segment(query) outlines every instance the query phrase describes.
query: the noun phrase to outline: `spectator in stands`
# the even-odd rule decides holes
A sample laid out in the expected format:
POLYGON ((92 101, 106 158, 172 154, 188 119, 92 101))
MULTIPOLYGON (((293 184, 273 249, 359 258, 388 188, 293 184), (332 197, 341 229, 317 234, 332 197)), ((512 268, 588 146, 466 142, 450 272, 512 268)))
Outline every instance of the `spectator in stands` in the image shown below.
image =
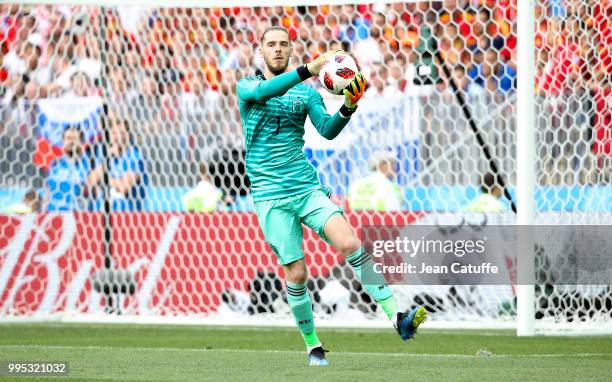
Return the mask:
POLYGON ((398 82, 396 77, 390 77, 388 67, 379 63, 374 63, 372 67, 371 71, 368 75, 368 80, 371 85, 367 89, 364 96, 368 99, 368 103, 372 103, 377 108, 381 108, 390 106, 387 101, 393 97, 401 98, 400 82, 398 82))
POLYGON ((84 198, 86 191, 88 168, 87 162, 83 155, 83 132, 76 126, 70 126, 64 129, 63 136, 63 155, 52 162, 50 166, 46 182, 43 200, 43 209, 47 211, 70 211, 82 209, 85 207, 84 198))
POLYGON ((38 193, 36 189, 31 189, 26 192, 22 200, 16 203, 5 208, 4 213, 11 214, 27 214, 37 212, 40 210, 40 199, 38 193))
MULTIPOLYGON (((506 95, 514 91, 516 80, 516 1, 463 1, 293 7, 195 8, 191 9, 147 8, 139 11, 110 7, 108 44, 100 44, 99 8, 86 7, 29 6, 21 4, 0 4, 0 98, 0 115, 15 126, 31 126, 15 117, 27 115, 15 107, 18 100, 34 101, 67 93, 81 96, 99 94, 95 86, 101 72, 101 53, 105 54, 110 73, 106 78, 114 105, 136 122, 133 129, 155 154, 161 180, 176 159, 185 160, 203 147, 215 147, 219 140, 232 141, 241 134, 233 83, 242 76, 252 74, 256 61, 257 38, 266 26, 276 22, 289 28, 295 48, 294 62, 310 61, 329 47, 337 49, 340 40, 343 48, 356 56, 363 71, 372 70, 382 81, 372 80, 370 95, 413 88, 415 65, 424 55, 418 51, 428 25, 437 40, 439 49, 463 89, 468 78, 468 90, 488 95, 487 100, 509 101, 506 95)), ((593 151, 601 156, 603 169, 610 159, 610 79, 610 44, 612 34, 608 18, 609 1, 582 1, 580 6, 561 5, 569 2, 540 2, 536 5, 538 61, 537 84, 542 96, 563 106, 557 99, 568 93, 592 103, 593 151), (575 91, 587 87, 590 97, 575 91)), ((551 125, 561 125, 560 117, 572 115, 571 111, 552 108, 551 125)), ((442 80, 435 85, 442 92, 447 84, 442 80)))
POLYGON ((393 31, 391 26, 386 20, 386 16, 380 12, 376 12, 373 19, 373 23, 371 28, 371 32, 377 30, 379 36, 383 38, 388 40, 392 35, 393 31))
POLYGON ((465 69, 463 66, 459 65, 454 68, 452 73, 453 77, 454 80, 459 89, 463 90, 463 92, 468 92, 469 88, 469 80, 467 76, 465 74, 465 69))
POLYGON ((469 64, 467 73, 473 83, 484 87, 485 80, 482 74, 482 69, 484 62, 484 51, 479 49, 472 52, 473 59, 469 64))
MULTIPOLYGON (((157 82, 153 75, 148 70, 142 73, 138 86, 138 95, 133 102, 132 108, 130 108, 131 119, 143 125, 138 127, 138 132, 147 136, 153 135, 159 133, 160 129, 161 113, 161 99, 159 95, 159 87, 157 82)), ((146 141, 145 144, 153 143, 146 141)))
POLYGON ((218 146, 218 142, 222 134, 219 122, 227 118, 227 115, 222 115, 223 107, 223 100, 218 92, 205 87, 205 80, 203 71, 198 70, 194 72, 193 80, 190 84, 190 91, 181 94, 181 106, 182 130, 188 133, 190 138, 194 140, 194 151, 203 155, 200 157, 205 157, 212 152, 212 150, 218 146))
MULTIPOLYGON (((48 74, 39 67, 39 62, 42 52, 40 45, 40 37, 35 35, 30 35, 27 41, 23 42, 20 46, 19 52, 12 51, 7 54, 3 61, 4 66, 7 72, 9 89, 10 89, 9 97, 34 99, 40 97, 40 85, 44 85, 48 80, 48 74)), ((6 98, 3 103, 8 103, 11 99, 6 98)), ((46 93, 41 95, 46 96, 46 93)))
POLYGON ((95 90, 92 81, 86 73, 81 71, 76 71, 71 77, 70 81, 71 85, 70 90, 63 96, 74 97, 87 97, 95 95, 95 90))
POLYGON ((369 159, 369 167, 372 173, 368 176, 355 182, 349 187, 348 196, 349 207, 354 210, 393 211, 398 211, 401 209, 403 200, 401 189, 396 182, 397 162, 396 156, 393 152, 387 151, 377 151, 372 154, 369 159))
MULTIPOLYGON (((476 83, 488 89, 495 90, 505 94, 515 89, 517 73, 514 67, 504 62, 495 50, 490 50, 486 52, 484 62, 479 65, 473 65, 468 72, 469 77, 476 83)), ((477 63, 480 59, 480 54, 478 51, 475 58, 477 63)))
POLYGON ((200 171, 201 181, 196 186, 196 187, 186 193, 182 199, 184 211, 192 212, 215 212, 219 207, 223 194, 214 184, 210 173, 208 167, 205 163, 200 163, 200 171))
MULTIPOLYGON (((307 53, 305 43, 304 43, 300 41, 296 41, 294 44, 293 55, 291 58, 290 64, 293 65, 300 62, 307 62, 310 60, 307 53)), ((337 43, 337 41, 333 41, 332 43, 337 43)), ((242 62, 246 61, 243 58, 242 62)))
POLYGON ((353 53, 359 64, 364 66, 368 66, 376 62, 382 62, 384 58, 379 46, 380 34, 380 30, 377 28, 372 28, 368 37, 357 42, 352 50, 353 53))
POLYGON ((385 61, 385 65, 389 68, 389 72, 388 81, 389 85, 397 89, 402 92, 405 90, 406 83, 405 78, 405 71, 403 66, 399 64, 394 60, 385 61))
POLYGON ((500 177, 492 174, 493 173, 488 173, 482 177, 481 184, 481 194, 470 203, 464 210, 465 212, 480 213, 499 213, 507 210, 506 205, 500 201, 503 195, 503 191, 500 185, 501 184, 500 177))
POLYGON ((371 66, 371 70, 368 75, 368 80, 371 85, 367 89, 365 94, 366 98, 370 97, 374 100, 375 99, 380 99, 385 91, 385 86, 386 84, 385 77, 387 73, 385 67, 378 63, 376 63, 371 66))
POLYGON ((108 98, 112 99, 114 106, 120 106, 125 107, 131 104, 137 98, 138 94, 132 87, 134 85, 135 79, 130 79, 127 75, 127 71, 121 67, 116 67, 111 69, 109 79, 110 85, 108 98))
POLYGON ((494 69, 497 85, 500 92, 504 94, 512 92, 516 89, 516 82, 517 76, 516 67, 509 62, 505 61, 503 58, 498 55, 494 69))
POLYGON ((95 160, 96 165, 88 177, 88 185, 96 190, 96 195, 104 196, 101 186, 104 174, 104 160, 108 164, 110 195, 114 211, 131 211, 143 209, 148 181, 143 158, 130 137, 129 125, 127 119, 111 113, 109 118, 110 140, 108 158, 104 158, 100 148, 97 153, 95 160))

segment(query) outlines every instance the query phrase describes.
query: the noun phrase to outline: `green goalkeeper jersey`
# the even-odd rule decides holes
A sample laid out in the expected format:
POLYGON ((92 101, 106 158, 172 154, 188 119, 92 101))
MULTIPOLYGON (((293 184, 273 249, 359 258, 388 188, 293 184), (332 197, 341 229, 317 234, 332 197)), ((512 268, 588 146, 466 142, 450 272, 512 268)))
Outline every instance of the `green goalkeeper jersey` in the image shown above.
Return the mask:
POLYGON ((254 201, 284 198, 320 188, 321 184, 314 168, 307 158, 303 150, 304 144, 304 126, 307 115, 319 133, 327 139, 334 139, 348 122, 349 118, 343 116, 338 112, 332 116, 328 114, 320 94, 311 87, 304 85, 297 71, 294 70, 267 80, 262 75, 245 77, 238 82, 237 87, 239 105, 246 145, 246 168, 251 184, 251 191, 254 201))

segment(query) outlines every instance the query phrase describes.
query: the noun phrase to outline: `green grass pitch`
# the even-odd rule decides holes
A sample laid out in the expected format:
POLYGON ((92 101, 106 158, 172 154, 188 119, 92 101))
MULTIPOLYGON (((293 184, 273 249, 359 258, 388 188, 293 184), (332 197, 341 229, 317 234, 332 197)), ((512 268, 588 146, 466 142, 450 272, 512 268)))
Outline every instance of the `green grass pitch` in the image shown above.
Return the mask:
MULTIPOLYGON (((610 380, 612 371, 612 336, 584 337, 545 337, 517 338, 512 331, 421 330, 418 337, 408 343, 402 342, 393 330, 339 329, 319 329, 319 336, 329 350, 328 357, 332 365, 324 369, 306 367, 306 356, 300 336, 295 328, 266 328, 190 326, 46 324, 0 324, 0 360, 23 361, 69 361, 70 380, 104 381, 187 381, 191 380, 248 381, 397 381, 460 380, 471 381, 521 381, 610 380), (491 356, 476 355, 480 349, 486 349, 491 356)), ((4 380, 24 381, 35 379, 26 377, 4 377, 4 380)), ((40 377, 45 381, 58 380, 58 377, 40 377)))

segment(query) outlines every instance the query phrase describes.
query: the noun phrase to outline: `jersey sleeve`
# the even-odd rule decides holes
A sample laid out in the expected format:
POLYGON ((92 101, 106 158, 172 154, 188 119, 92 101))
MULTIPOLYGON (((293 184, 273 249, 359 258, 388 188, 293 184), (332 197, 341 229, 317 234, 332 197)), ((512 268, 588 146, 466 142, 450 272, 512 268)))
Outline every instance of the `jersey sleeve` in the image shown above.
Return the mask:
POLYGON ((268 80, 263 80, 257 77, 247 77, 238 81, 236 88, 238 97, 242 101, 248 102, 265 103, 268 99, 285 94, 290 89, 302 81, 302 79, 296 69, 277 76, 268 80))
POLYGON ((313 124, 321 136, 330 140, 335 138, 339 134, 349 121, 350 118, 342 117, 338 111, 334 115, 330 115, 327 111, 326 107, 320 94, 316 90, 312 89, 309 99, 308 106, 308 114, 313 124))

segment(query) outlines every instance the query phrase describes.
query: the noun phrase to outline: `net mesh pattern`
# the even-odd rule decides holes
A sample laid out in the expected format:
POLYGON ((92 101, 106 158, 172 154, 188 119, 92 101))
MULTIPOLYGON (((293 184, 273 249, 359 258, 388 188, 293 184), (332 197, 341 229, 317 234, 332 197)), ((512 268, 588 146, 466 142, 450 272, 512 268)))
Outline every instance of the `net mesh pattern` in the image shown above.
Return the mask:
MULTIPOLYGON (((511 203, 503 194, 502 186, 515 196, 517 146, 516 141, 517 1, 459 0, 383 4, 206 8, 158 8, 142 6, 0 5, 0 209, 0 316, 111 312, 146 315, 287 314, 281 271, 257 224, 246 175, 244 141, 235 88, 239 79, 263 69, 258 40, 266 26, 277 25, 287 28, 292 44, 291 69, 312 60, 329 49, 344 49, 354 57, 370 84, 357 111, 341 135, 331 143, 319 137, 307 121, 305 152, 352 225, 439 222, 442 216, 458 216, 467 211, 489 214, 501 222, 512 223, 511 203), (350 187, 382 170, 382 162, 395 192, 373 202, 350 187), (494 175, 482 147, 486 145, 499 172, 494 175)), ((606 0, 537 1, 536 6, 536 199, 537 221, 549 224, 610 224, 611 141, 612 5, 606 0)), ((303 241, 317 314, 326 319, 344 309, 366 317, 381 316, 342 258, 308 230, 303 241)), ((426 302, 440 320, 513 319, 515 295, 512 287, 394 287, 402 307, 426 302)), ((562 288, 546 277, 537 288, 537 318, 563 322, 611 317, 610 287, 562 288)), ((321 92, 330 113, 339 109, 343 98, 328 94, 315 78, 305 82, 321 92)))

